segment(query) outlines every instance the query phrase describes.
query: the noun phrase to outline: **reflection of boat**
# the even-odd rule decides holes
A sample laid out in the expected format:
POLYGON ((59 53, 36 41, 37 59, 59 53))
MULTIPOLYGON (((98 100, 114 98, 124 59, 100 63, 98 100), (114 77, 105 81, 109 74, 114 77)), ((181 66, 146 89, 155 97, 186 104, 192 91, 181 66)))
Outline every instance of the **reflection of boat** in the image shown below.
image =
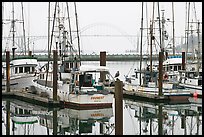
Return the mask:
MULTIPOLYGON (((9 114, 10 116, 9 125, 11 125, 12 126, 8 128, 11 129, 13 135, 29 135, 34 134, 35 130, 34 131, 36 125, 39 124, 39 118, 38 116, 33 114, 33 109, 34 109, 32 105, 28 105, 27 103, 20 101, 15 100, 11 101, 7 100, 9 101, 3 101, 2 103, 2 107, 3 105, 5 109, 3 111, 4 115, 7 115, 7 113, 11 113, 9 114), (10 105, 9 107, 6 105, 10 105), (7 110, 8 109, 10 110, 7 110)), ((8 121, 5 119, 5 127, 8 121)), ((5 132, 7 129, 6 127, 5 132)), ((4 117, 6 118, 8 117, 4 117)))
POLYGON ((142 101, 139 101, 125 100, 125 107, 128 108, 134 112, 131 113, 135 116, 131 116, 133 121, 134 120, 135 120, 140 124, 139 129, 141 135, 156 135, 160 134, 165 135, 183 135, 202 134, 202 121, 202 108, 203 107, 198 104, 189 103, 185 104, 159 104, 142 101), (196 108, 198 109, 193 109, 196 108), (183 131, 185 132, 180 132, 183 131))
MULTIPOLYGON (((87 134, 108 134, 108 130, 110 130, 111 129, 106 129, 107 126, 110 126, 109 120, 112 116, 113 118, 113 109, 111 108, 98 109, 86 110, 80 110, 72 109, 64 108, 66 109, 62 109, 56 112, 57 114, 56 116, 58 125, 57 129, 57 133, 62 134, 87 134)), ((46 127, 49 129, 53 129, 54 128, 53 124, 57 124, 52 122, 54 117, 53 113, 48 113, 50 114, 45 113, 40 115, 40 123, 41 125, 46 127)))
POLYGON ((22 115, 16 115, 18 116, 14 116, 10 119, 12 119, 12 122, 14 122, 14 124, 33 124, 38 122, 38 117, 36 116, 22 115))
POLYGON ((202 113, 202 98, 193 97, 189 97, 189 101, 191 104, 191 110, 201 113, 202 113))

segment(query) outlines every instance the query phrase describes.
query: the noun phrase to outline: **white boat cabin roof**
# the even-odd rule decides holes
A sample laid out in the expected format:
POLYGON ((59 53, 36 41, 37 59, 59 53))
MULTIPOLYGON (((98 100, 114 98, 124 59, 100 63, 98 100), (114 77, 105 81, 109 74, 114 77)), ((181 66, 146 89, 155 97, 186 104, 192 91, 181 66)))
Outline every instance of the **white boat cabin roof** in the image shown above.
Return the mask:
POLYGON ((100 66, 86 65, 81 65, 79 69, 80 72, 109 72, 109 68, 105 66, 100 66))
POLYGON ((169 65, 172 64, 170 65, 176 64, 174 65, 178 64, 182 64, 182 58, 169 58, 163 62, 163 65, 169 65))

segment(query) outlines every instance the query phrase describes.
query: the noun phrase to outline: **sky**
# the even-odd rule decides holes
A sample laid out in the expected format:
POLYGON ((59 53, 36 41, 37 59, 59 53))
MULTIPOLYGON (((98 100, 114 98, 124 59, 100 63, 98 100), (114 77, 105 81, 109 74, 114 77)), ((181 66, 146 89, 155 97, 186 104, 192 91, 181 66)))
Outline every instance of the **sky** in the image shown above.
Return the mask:
MULTIPOLYGON (((142 14, 141 12, 142 2, 76 2, 80 37, 80 46, 83 53, 95 53, 99 54, 100 51, 105 51, 109 53, 118 54, 123 53, 130 50, 138 50, 140 42, 137 42, 141 33, 140 29, 141 27, 141 22, 142 14)), ((48 36, 48 2, 23 2, 24 8, 24 13, 26 34, 32 36, 48 36)), ((179 37, 184 36, 185 32, 186 2, 173 2, 174 6, 174 16, 175 36, 176 44, 179 44, 181 41, 179 37)), ((159 6, 160 10, 164 10, 165 19, 169 18, 170 22, 166 22, 166 26, 165 26, 168 31, 169 37, 172 38, 172 25, 172 2, 159 2, 159 6)), ((150 21, 152 18, 152 13, 153 2, 144 2, 143 13, 143 36, 147 36, 147 31, 149 27, 150 21)), ((195 21, 195 15, 197 18, 197 20, 202 21, 202 2, 191 2, 190 9, 191 13, 190 18, 195 21)), ((30 39, 30 47, 34 50, 47 50, 47 39, 45 38, 31 41, 30 39)), ((7 19, 12 17, 11 10, 11 1, 9 4, 8 2, 3 4, 3 19, 7 19)), ((20 2, 15 2, 15 17, 21 18, 21 13, 20 2)), ((74 19, 74 7, 73 2, 69 2, 70 14, 70 19, 74 19)), ((3 36, 8 36, 10 26, 7 20, 8 24, 4 24, 3 32, 3 36)), ((143 49, 148 51, 148 43, 145 37, 143 40, 143 49)), ((155 1, 155 12, 154 10, 155 21, 158 16, 158 5, 155 1)), ((11 45, 11 43, 7 41, 7 44, 3 44, 3 49, 7 45, 11 45)), ((54 4, 52 1, 51 6, 52 11, 54 8, 54 4)), ((63 14, 66 10, 66 6, 63 6, 63 14)), ((61 2, 60 5, 66 5, 66 2, 61 2)), ((167 40, 166 43, 167 43, 171 40, 167 40)), ((157 33, 158 31, 156 28, 155 30, 157 33)), ((160 11, 160 17, 162 14, 160 11)), ((4 43, 6 43, 4 39, 4 43)))

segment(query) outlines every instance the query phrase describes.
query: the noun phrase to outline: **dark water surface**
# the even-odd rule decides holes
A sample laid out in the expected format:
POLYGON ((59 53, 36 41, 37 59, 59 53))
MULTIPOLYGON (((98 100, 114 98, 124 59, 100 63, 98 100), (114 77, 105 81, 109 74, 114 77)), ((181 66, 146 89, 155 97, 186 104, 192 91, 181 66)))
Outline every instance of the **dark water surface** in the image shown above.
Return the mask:
MULTIPOLYGON (((17 100, 2 100, 2 135, 8 134, 13 135, 51 135, 55 134, 60 135, 73 135, 77 134, 86 135, 97 135, 106 134, 115 135, 115 107, 114 102, 112 108, 97 109, 87 110, 80 110, 65 108, 61 109, 56 107, 55 109, 38 106, 17 100), (6 121, 8 117, 9 121, 6 121), (7 122, 9 123, 7 127, 7 122)), ((164 104, 157 104, 138 101, 123 99, 123 135, 156 135, 160 134, 171 135, 202 135, 202 103, 198 104, 198 100, 191 98, 194 102, 186 104, 176 104, 172 105, 164 104)))

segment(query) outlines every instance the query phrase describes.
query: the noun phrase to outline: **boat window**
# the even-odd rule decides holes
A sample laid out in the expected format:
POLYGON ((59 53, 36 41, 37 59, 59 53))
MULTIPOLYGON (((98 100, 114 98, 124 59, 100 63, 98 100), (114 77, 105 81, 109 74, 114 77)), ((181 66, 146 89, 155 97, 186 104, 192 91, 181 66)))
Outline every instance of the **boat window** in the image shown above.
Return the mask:
POLYGON ((19 108, 19 114, 23 114, 23 109, 19 108))
POLYGON ((172 66, 170 66, 170 70, 172 70, 172 66))
POLYGON ((24 113, 25 114, 29 114, 29 110, 26 110, 25 108, 24 113))
POLYGON ((18 67, 15 67, 15 73, 18 73, 18 67))
POLYGON ((198 80, 198 86, 201 86, 202 84, 202 79, 198 80))
POLYGON ((174 71, 177 71, 177 66, 174 66, 174 71))
POLYGON ((167 65, 166 70, 167 71, 169 71, 169 67, 167 65))
POLYGON ((32 72, 36 71, 35 70, 34 66, 33 68, 32 66, 32 72))
POLYGON ((179 64, 178 69, 179 70, 181 70, 181 66, 179 64))
POLYGON ((19 67, 19 73, 23 73, 23 67, 19 67))
POLYGON ((15 114, 18 114, 18 110, 19 109, 15 108, 15 114))
POLYGON ((25 67, 25 73, 28 72, 30 72, 30 67, 25 67))
POLYGON ((194 78, 194 73, 189 73, 188 76, 190 78, 194 78))
POLYGON ((73 62, 70 63, 70 68, 73 68, 73 62))

